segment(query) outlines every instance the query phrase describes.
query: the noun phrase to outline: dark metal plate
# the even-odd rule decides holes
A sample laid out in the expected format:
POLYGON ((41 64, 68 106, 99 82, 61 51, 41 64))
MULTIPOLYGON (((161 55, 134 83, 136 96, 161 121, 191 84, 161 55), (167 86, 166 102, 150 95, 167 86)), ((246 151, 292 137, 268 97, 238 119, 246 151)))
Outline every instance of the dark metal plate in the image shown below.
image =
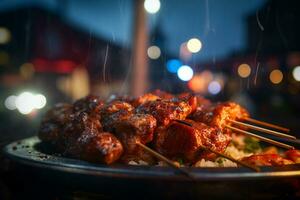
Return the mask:
POLYGON ((67 158, 53 154, 44 149, 37 137, 31 137, 26 139, 14 142, 8 145, 4 148, 4 152, 11 160, 20 165, 30 167, 32 172, 40 177, 57 179, 61 178, 61 182, 70 183, 73 185, 88 186, 89 189, 93 188, 97 191, 111 191, 111 188, 121 188, 128 192, 139 188, 139 192, 143 191, 143 194, 150 193, 147 195, 169 194, 168 197, 184 195, 190 194, 190 197, 201 196, 216 192, 222 197, 228 193, 240 191, 238 195, 248 195, 252 191, 270 194, 272 195, 280 192, 286 195, 286 192, 295 194, 300 188, 300 165, 289 165, 281 167, 263 167, 261 172, 254 172, 246 168, 185 168, 193 175, 191 180, 170 167, 144 166, 110 165, 112 166, 96 164, 74 159, 67 158), (101 184, 102 189, 98 189, 101 184), (273 188, 272 193, 269 188, 273 188), (279 191, 274 188, 280 188, 279 191))
MULTIPOLYGON (((40 147, 40 140, 36 137, 31 137, 26 139, 11 143, 4 148, 5 154, 12 159, 23 164, 63 171, 71 173, 89 174, 95 176, 115 176, 125 178, 148 178, 171 179, 185 179, 185 177, 173 169, 168 167, 144 166, 111 165, 111 166, 96 164, 74 159, 64 157, 47 152, 40 147)), ((213 180, 238 179, 251 179, 294 176, 300 176, 300 165, 290 165, 282 167, 266 167, 262 168, 262 172, 254 172, 246 168, 190 168, 188 169, 196 181, 197 180, 205 180, 209 179, 213 180)))

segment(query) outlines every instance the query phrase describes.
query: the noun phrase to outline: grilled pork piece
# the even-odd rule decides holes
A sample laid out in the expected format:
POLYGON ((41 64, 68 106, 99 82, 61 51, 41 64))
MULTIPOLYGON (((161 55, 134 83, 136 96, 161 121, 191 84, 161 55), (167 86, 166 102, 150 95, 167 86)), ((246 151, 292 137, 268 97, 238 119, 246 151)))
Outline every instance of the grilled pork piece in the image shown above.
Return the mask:
POLYGON ((192 110, 191 106, 187 103, 183 101, 176 101, 159 99, 155 101, 148 101, 136 108, 136 113, 143 114, 150 114, 154 116, 156 118, 158 126, 167 126, 171 121, 176 119, 180 120, 184 119, 190 114, 192 110))
POLYGON ((69 104, 65 104, 59 103, 61 104, 56 104, 53 108, 46 112, 46 113, 41 123, 40 129, 39 130, 38 137, 43 141, 51 144, 59 151, 64 151, 65 149, 64 143, 62 137, 62 135, 65 124, 69 123, 71 120, 72 115, 73 111, 73 106, 69 104))
POLYGON ((215 126, 221 128, 222 130, 226 127, 224 126, 232 124, 228 121, 228 119, 233 120, 238 120, 240 119, 249 117, 249 114, 246 109, 242 107, 238 104, 231 102, 227 102, 225 103, 221 103, 213 105, 213 104, 206 106, 199 106, 196 110, 190 117, 193 120, 204 123, 210 126, 215 126))
POLYGON ((283 165, 294 164, 294 162, 290 160, 284 158, 277 154, 255 154, 257 155, 252 155, 248 157, 243 158, 242 161, 252 165, 259 166, 279 166, 283 165))
POLYGON ((166 156, 170 158, 183 158, 189 162, 193 162, 197 160, 202 155, 208 156, 207 152, 201 150, 201 147, 206 147, 214 150, 219 152, 223 152, 226 148, 229 143, 230 139, 227 135, 225 135, 217 128, 210 127, 202 123, 197 123, 191 120, 184 120, 181 122, 173 121, 165 128, 161 127, 157 132, 155 143, 155 147, 157 151, 166 156))

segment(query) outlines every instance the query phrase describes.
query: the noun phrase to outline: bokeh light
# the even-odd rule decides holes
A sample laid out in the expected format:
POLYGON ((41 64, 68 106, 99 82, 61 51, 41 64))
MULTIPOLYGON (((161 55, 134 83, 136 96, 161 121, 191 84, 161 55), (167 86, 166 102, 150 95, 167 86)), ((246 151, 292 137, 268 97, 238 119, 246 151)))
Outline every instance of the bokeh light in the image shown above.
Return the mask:
POLYGON ((188 82, 188 86, 193 92, 205 94, 207 91, 208 85, 213 79, 213 74, 208 70, 204 70, 203 72, 195 74, 192 79, 188 82))
POLYGON ((8 97, 7 97, 4 103, 5 107, 9 110, 15 110, 16 108, 16 102, 17 96, 13 95, 12 95, 8 97))
POLYGON ((221 88, 222 88, 220 83, 216 81, 212 81, 208 86, 208 91, 209 93, 214 95, 218 94, 221 90, 221 88))
POLYGON ((180 67, 177 72, 177 76, 183 81, 188 81, 192 79, 194 73, 192 68, 190 66, 184 65, 180 67))
POLYGON ((32 93, 28 92, 23 92, 17 97, 16 102, 16 106, 18 110, 21 114, 28 114, 35 108, 34 105, 34 95, 32 93))
POLYGON ((35 109, 39 109, 43 108, 46 104, 47 101, 45 96, 41 94, 39 94, 35 95, 30 92, 24 92, 15 98, 15 106, 21 114, 22 114, 26 115, 30 113, 35 109))
POLYGON ((160 57, 161 53, 161 51, 159 47, 157 46, 150 46, 147 51, 147 53, 149 57, 149 58, 154 59, 158 59, 160 57))
POLYGON ((182 62, 180 60, 174 59, 172 59, 168 61, 167 64, 167 70, 171 73, 177 73, 177 71, 180 67, 181 65, 182 67, 182 62))
POLYGON ((196 38, 194 38, 190 39, 187 43, 187 49, 192 53, 196 53, 200 51, 202 47, 202 44, 200 40, 196 38))
POLYGON ((44 107, 46 105, 47 101, 45 96, 41 94, 37 94, 36 96, 35 94, 34 101, 34 106, 36 109, 40 109, 44 107))
POLYGON ((4 27, 0 27, 0 44, 5 44, 9 42, 11 38, 11 34, 9 30, 8 29, 4 27))
POLYGON ((296 81, 300 81, 300 66, 296 66, 293 70, 292 75, 293 73, 293 77, 296 81))
POLYGON ((247 64, 242 64, 238 66, 238 75, 243 78, 246 78, 250 76, 251 72, 251 67, 247 64))
POLYGON ((154 14, 158 12, 160 8, 161 3, 160 2, 159 0, 145 0, 144 3, 144 7, 147 12, 151 14, 154 14))
POLYGON ((188 49, 187 47, 187 43, 185 42, 186 43, 182 43, 180 47, 180 53, 179 51, 180 59, 183 60, 187 61, 191 58, 192 54, 188 49))
POLYGON ((280 70, 276 69, 271 72, 269 77, 270 81, 274 84, 280 84, 278 83, 282 82, 283 78, 283 74, 280 70))

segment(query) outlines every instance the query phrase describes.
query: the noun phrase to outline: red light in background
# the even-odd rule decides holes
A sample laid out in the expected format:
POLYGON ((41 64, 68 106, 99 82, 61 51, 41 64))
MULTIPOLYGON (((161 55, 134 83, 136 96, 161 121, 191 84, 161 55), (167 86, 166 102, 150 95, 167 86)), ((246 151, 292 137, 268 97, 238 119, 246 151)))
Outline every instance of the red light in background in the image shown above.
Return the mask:
POLYGON ((78 64, 77 64, 73 61, 64 59, 58 60, 49 60, 38 58, 36 60, 35 58, 32 62, 35 68, 35 71, 40 72, 45 72, 62 73, 71 73, 78 64))

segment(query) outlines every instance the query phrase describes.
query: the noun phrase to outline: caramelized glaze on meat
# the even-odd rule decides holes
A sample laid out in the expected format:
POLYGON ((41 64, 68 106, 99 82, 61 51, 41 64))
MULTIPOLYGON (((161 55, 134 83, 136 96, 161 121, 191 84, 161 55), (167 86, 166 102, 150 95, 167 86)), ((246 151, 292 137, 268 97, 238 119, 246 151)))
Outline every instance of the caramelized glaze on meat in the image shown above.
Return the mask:
POLYGON ((238 120, 240 119, 249 117, 249 114, 246 110, 246 109, 235 103, 231 102, 227 102, 225 103, 221 103, 214 105, 211 104, 206 106, 199 106, 190 118, 198 122, 201 122, 211 126, 215 126, 224 129, 225 125, 229 125, 231 123, 227 120, 238 120))
POLYGON ((151 93, 146 93, 148 94, 145 94, 133 100, 132 105, 135 107, 137 107, 141 105, 146 102, 150 101, 154 101, 160 99, 160 97, 151 93))
POLYGON ((171 158, 177 157, 178 158, 185 158, 188 162, 194 161, 201 156, 201 147, 206 147, 215 150, 219 152, 223 152, 227 146, 229 142, 229 137, 225 135, 217 128, 210 127, 202 123, 197 123, 190 120, 184 120, 182 124, 176 121, 171 122, 167 128, 160 128, 158 131, 155 143, 156 150, 161 153, 171 158))
POLYGON ((89 95, 85 97, 74 102, 74 111, 76 112, 80 112, 93 113, 97 114, 99 113, 101 108, 103 107, 104 103, 100 98, 100 97, 93 95, 89 95))
POLYGON ((55 146, 57 150, 62 151, 65 149, 61 139, 63 132, 64 126, 71 121, 73 106, 69 104, 65 104, 59 103, 61 104, 57 104, 52 108, 48 111, 46 113, 41 123, 41 124, 38 135, 41 140, 45 142, 50 143, 55 146))
POLYGON ((292 149, 293 150, 289 150, 285 152, 285 155, 287 159, 291 160, 296 163, 300 163, 300 150, 292 149))
POLYGON ((85 160, 93 162, 98 162, 103 163, 110 164, 118 160, 121 156, 123 152, 123 148, 121 143, 113 134, 105 132, 102 132, 102 133, 91 136, 83 135, 79 137, 74 145, 78 145, 79 147, 76 151, 72 152, 70 151, 68 152, 71 156, 85 160))
POLYGON ((153 134, 155 130, 156 126, 156 120, 153 116, 146 114, 132 114, 126 119, 115 124, 115 131, 116 135, 122 143, 124 147, 124 154, 121 161, 128 163, 128 161, 132 160, 136 161, 141 160, 148 162, 153 162, 153 158, 150 154, 146 152, 135 143, 139 142, 145 144, 151 142, 153 139, 153 134))
POLYGON ((100 121, 91 114, 90 115, 84 112, 77 112, 73 117, 72 121, 66 125, 63 136, 63 139, 65 142, 66 149, 64 153, 72 157, 79 158, 84 160, 97 162, 101 162, 109 164, 119 159, 123 151, 123 148, 119 140, 114 136, 112 134, 103 132, 102 127, 100 121))
POLYGON ((134 108, 131 104, 124 102, 119 101, 115 101, 106 105, 100 110, 101 122, 105 131, 114 132, 114 130, 115 124, 126 119, 133 113, 134 109, 134 108))
POLYGON ((284 158, 277 154, 259 154, 255 155, 252 155, 248 157, 243 158, 242 161, 252 165, 259 166, 279 166, 283 165, 294 164, 294 162, 290 160, 284 158))
POLYGON ((156 119, 159 126, 164 126, 168 125, 171 121, 176 119, 180 120, 184 119, 191 113, 192 109, 190 105, 183 101, 162 100, 158 99, 160 100, 146 102, 137 108, 136 111, 138 113, 145 114, 149 114, 153 115, 156 119))

